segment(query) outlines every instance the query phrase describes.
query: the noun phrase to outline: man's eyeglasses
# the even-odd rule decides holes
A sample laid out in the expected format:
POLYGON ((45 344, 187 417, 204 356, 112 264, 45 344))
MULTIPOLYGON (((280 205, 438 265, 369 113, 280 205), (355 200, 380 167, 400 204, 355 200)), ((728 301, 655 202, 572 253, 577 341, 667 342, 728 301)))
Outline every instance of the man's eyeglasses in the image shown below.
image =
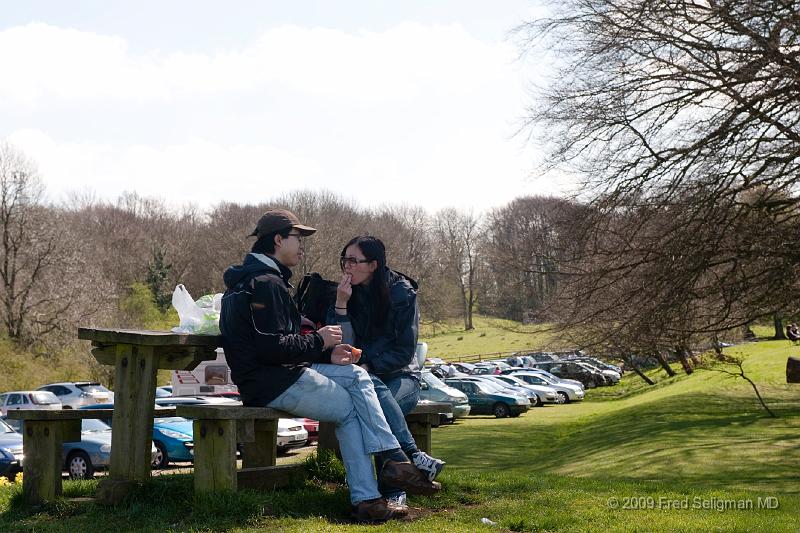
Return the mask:
POLYGON ((287 236, 287 238, 292 237, 296 237, 301 243, 303 240, 303 236, 299 233, 289 233, 287 236))
POLYGON ((340 266, 343 270, 347 266, 352 267, 350 268, 357 266, 358 264, 371 262, 373 260, 365 259, 358 259, 354 257, 340 257, 340 266))

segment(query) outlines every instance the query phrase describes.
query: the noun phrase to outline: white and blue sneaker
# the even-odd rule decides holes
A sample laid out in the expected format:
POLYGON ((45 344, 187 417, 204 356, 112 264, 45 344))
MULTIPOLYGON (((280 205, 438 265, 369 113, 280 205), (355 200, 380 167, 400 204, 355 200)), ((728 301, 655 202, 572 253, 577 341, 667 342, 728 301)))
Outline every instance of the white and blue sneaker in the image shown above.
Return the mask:
POLYGON ((413 453, 411 457, 413 463, 420 471, 427 475, 429 481, 433 482, 435 479, 444 468, 445 462, 439 459, 430 456, 424 452, 418 451, 413 453))
POLYGON ((387 497, 387 502, 391 505, 402 508, 403 507, 407 507, 407 496, 405 492, 401 492, 394 496, 387 497))

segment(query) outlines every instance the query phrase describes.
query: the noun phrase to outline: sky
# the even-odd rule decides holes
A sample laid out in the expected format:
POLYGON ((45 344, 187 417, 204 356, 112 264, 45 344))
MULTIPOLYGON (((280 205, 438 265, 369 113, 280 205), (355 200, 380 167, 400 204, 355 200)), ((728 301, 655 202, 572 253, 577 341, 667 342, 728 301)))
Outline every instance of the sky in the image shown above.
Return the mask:
POLYGON ((190 203, 205 209, 221 202, 260 203, 295 189, 331 191, 362 207, 390 204, 420 205, 431 212, 447 207, 483 212, 525 194, 562 194, 570 189, 569 180, 531 176, 540 152, 518 132, 531 98, 531 86, 546 81, 545 61, 534 54, 523 56, 510 30, 542 12, 534 0, 350 1, 116 1, 0 1, 0 137, 25 153, 37 166, 50 200, 57 202, 76 192, 111 201, 127 190, 177 206, 190 203))

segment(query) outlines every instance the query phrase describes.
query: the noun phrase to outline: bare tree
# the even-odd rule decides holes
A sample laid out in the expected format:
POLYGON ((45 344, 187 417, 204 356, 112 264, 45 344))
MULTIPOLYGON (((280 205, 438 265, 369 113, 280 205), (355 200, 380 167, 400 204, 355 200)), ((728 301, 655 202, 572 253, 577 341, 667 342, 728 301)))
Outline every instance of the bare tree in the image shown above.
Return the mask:
POLYGON ((480 224, 480 218, 472 213, 465 213, 452 208, 446 208, 437 213, 435 217, 435 229, 439 251, 441 255, 443 265, 450 278, 459 288, 461 296, 463 317, 465 330, 473 329, 473 316, 478 290, 478 281, 477 277, 479 256, 480 224))
POLYGON ((639 340, 653 339, 659 350, 671 350, 689 371, 691 347, 760 318, 795 311, 800 291, 797 284, 797 239, 800 234, 800 203, 796 194, 800 171, 800 3, 793 1, 738 2, 731 0, 664 2, 660 0, 569 0, 553 4, 553 17, 522 26, 527 45, 549 44, 563 62, 531 111, 530 124, 547 134, 547 169, 557 167, 581 177, 590 207, 575 230, 581 245, 569 270, 571 311, 578 311, 573 323, 601 335, 624 337, 635 331, 639 340))
POLYGON ((64 227, 65 220, 57 210, 45 206, 42 200, 44 189, 34 164, 16 148, 4 143, 0 145, 0 282, 0 302, 4 334, 22 344, 30 344, 40 336, 59 330, 76 299, 53 279, 57 270, 69 271, 71 266, 69 244, 69 229, 64 227))

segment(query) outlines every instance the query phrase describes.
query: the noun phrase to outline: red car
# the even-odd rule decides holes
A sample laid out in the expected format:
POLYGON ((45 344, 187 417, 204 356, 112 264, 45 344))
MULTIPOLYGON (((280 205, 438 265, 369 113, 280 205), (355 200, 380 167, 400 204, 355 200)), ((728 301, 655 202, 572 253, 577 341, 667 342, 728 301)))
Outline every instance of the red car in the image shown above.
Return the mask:
POLYGON ((307 418, 297 418, 295 419, 303 424, 304 428, 308 433, 308 444, 318 441, 319 421, 307 418))

